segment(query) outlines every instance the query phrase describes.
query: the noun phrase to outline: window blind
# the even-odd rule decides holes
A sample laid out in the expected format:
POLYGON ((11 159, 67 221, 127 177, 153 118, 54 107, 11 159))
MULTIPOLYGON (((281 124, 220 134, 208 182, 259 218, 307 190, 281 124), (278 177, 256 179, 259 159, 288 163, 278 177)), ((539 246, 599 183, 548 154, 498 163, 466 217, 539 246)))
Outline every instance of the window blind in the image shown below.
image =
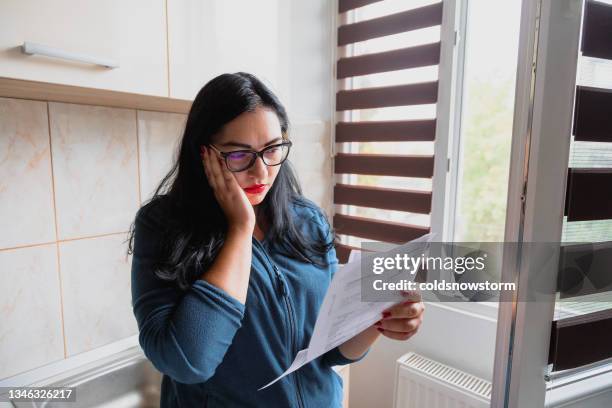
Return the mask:
POLYGON ((584 56, 606 59, 612 59, 612 48, 610 39, 612 38, 612 10, 609 4, 588 0, 585 8, 583 25, 586 29, 583 32, 583 36, 581 45, 581 49, 584 56))
MULTIPOLYGON (((401 43, 393 49, 355 55, 349 51, 359 43, 437 27, 442 31, 444 2, 437 2, 417 8, 398 10, 380 17, 350 21, 360 7, 384 4, 382 0, 338 0, 340 24, 337 29, 338 58, 336 62, 336 79, 347 85, 336 91, 336 117, 334 141, 341 148, 334 156, 334 172, 337 176, 333 191, 333 201, 337 209, 333 217, 333 225, 337 233, 346 238, 335 246, 339 261, 345 264, 352 249, 362 249, 347 242, 359 239, 401 244, 431 231, 430 225, 385 219, 381 215, 386 211, 431 215, 433 189, 401 188, 374 182, 362 183, 359 176, 376 176, 427 180, 433 185, 435 154, 408 154, 412 143, 435 142, 438 124, 437 117, 404 117, 400 114, 389 120, 365 120, 351 113, 357 110, 367 110, 437 104, 440 96, 439 79, 406 83, 396 82, 391 85, 362 87, 354 87, 355 78, 388 74, 396 71, 437 67, 439 72, 442 49, 441 37, 432 42, 406 47, 401 43), (352 148, 357 144, 375 143, 379 146, 393 141, 393 153, 372 153, 352 148), (364 216, 352 211, 356 207, 375 209, 381 211, 364 216)), ((404 8, 410 8, 410 2, 406 2, 404 8)))
MULTIPOLYGON (((564 241, 572 241, 572 235, 580 236, 580 240, 592 241, 585 243, 568 243, 562 245, 559 265, 558 288, 559 298, 574 301, 575 316, 564 316, 553 321, 549 354, 549 362, 555 371, 576 368, 612 357, 612 344, 604 334, 612 330, 612 278, 609 271, 612 266, 612 228, 605 232, 605 225, 612 221, 612 161, 607 160, 612 143, 612 89, 597 87, 590 83, 576 86, 573 129, 572 154, 580 157, 570 157, 567 179, 565 203, 565 230, 575 230, 576 234, 566 234, 564 241)), ((584 9, 580 63, 583 70, 594 64, 589 58, 606 59, 612 65, 612 5, 590 0, 586 0, 584 9)), ((612 82, 612 70, 604 71, 605 78, 595 78, 599 84, 612 82)), ((596 65, 607 64, 600 60, 596 65)), ((564 300, 556 305, 565 305, 564 300)), ((566 309, 572 312, 571 304, 566 309)))

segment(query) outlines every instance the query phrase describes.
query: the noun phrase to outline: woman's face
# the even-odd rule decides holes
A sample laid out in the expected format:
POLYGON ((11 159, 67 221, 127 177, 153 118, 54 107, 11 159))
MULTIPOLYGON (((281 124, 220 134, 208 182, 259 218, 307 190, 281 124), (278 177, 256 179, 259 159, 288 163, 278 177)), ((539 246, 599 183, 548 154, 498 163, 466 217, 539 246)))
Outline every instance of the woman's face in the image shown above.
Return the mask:
MULTIPOLYGON (((221 131, 212 137, 212 142, 217 149, 222 152, 228 152, 245 149, 259 151, 270 145, 281 143, 282 139, 281 126, 275 111, 258 106, 253 112, 245 112, 226 124, 221 131)), ((281 166, 266 166, 259 156, 252 167, 240 172, 231 173, 246 194, 251 204, 255 206, 262 202, 273 184, 281 166), (266 185, 261 191, 249 191, 249 186, 266 185)))

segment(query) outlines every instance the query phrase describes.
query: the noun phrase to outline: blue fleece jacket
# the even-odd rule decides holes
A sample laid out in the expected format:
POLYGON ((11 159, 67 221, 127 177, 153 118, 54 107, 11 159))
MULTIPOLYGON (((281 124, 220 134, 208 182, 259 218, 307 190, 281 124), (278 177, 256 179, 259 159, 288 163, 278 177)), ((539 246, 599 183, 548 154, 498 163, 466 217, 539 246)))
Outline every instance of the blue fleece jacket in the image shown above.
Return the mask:
MULTIPOLYGON (((160 239, 164 233, 164 198, 143 206, 136 216, 132 273, 132 303, 139 330, 139 342, 146 356, 163 375, 162 384, 161 407, 340 407, 342 398, 342 380, 331 367, 358 361, 345 358, 337 347, 264 390, 256 390, 282 373, 290 364, 298 351, 308 346, 320 306, 338 263, 334 248, 327 253, 327 266, 323 268, 290 258, 277 251, 273 242, 252 240, 252 262, 246 304, 242 303, 223 290, 201 279, 196 280, 186 293, 153 274, 153 265, 160 253, 160 239)), ((322 211, 311 200, 303 199, 292 204, 293 215, 307 221, 302 224, 304 233, 319 240, 330 241, 330 227, 322 211)))

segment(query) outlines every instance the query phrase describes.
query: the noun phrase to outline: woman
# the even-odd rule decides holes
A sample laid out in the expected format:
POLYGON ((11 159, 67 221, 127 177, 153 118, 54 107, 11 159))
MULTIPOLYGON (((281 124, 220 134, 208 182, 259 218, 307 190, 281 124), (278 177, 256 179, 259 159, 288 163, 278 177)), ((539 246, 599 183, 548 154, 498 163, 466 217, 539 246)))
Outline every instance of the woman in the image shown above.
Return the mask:
POLYGON ((256 391, 283 372, 290 364, 298 351, 307 347, 322 300, 337 266, 333 232, 322 211, 311 201, 303 197, 293 170, 286 159, 291 146, 288 136, 289 123, 285 110, 275 95, 252 74, 222 74, 206 84, 196 97, 189 113, 176 164, 160 184, 151 200, 138 211, 130 238, 129 253, 133 253, 132 266, 132 303, 139 330, 139 342, 147 357, 163 375, 161 407, 242 407, 341 407, 342 381, 331 367, 360 360, 380 334, 395 339, 407 339, 417 331, 422 319, 423 303, 406 302, 388 310, 378 323, 264 390, 256 391), (170 186, 160 193, 170 179, 170 186))

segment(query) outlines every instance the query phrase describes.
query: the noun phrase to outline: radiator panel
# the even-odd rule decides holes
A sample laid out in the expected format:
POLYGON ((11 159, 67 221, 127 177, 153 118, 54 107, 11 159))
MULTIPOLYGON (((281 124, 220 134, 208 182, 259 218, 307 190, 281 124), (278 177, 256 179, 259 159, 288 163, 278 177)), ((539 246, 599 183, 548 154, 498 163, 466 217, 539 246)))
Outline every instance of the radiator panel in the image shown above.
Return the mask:
POLYGON ((489 408, 492 387, 490 382, 412 352, 398 359, 395 384, 395 408, 489 408))

